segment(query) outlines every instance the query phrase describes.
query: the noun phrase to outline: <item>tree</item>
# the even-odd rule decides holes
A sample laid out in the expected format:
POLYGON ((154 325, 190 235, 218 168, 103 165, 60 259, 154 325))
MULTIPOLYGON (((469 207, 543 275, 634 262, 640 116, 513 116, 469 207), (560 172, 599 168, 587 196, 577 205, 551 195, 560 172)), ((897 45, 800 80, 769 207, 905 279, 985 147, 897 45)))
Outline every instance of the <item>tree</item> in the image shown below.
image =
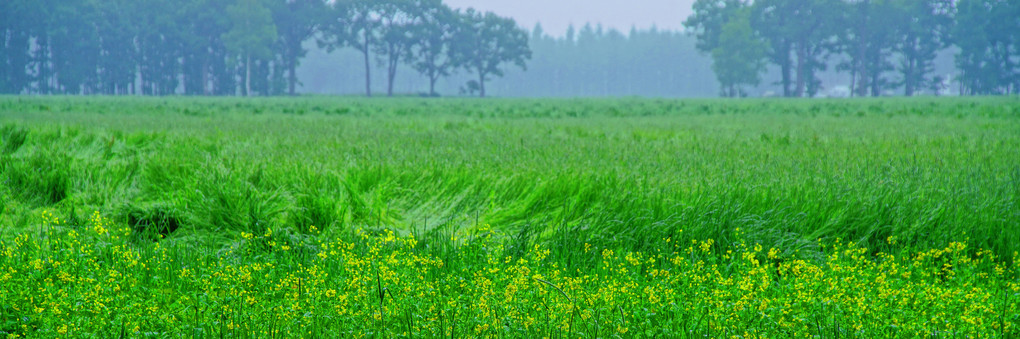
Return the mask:
POLYGON ((839 7, 836 0, 759 0, 752 5, 751 25, 757 35, 769 42, 769 59, 780 67, 784 96, 802 97, 806 94, 811 95, 818 91, 820 82, 815 73, 826 68, 824 60, 828 53, 834 50, 834 43, 839 15, 839 7))
POLYGON ((296 94, 297 75, 296 70, 301 58, 305 56, 307 52, 303 45, 317 30, 319 25, 325 20, 324 13, 327 13, 327 4, 322 0, 272 0, 271 5, 272 16, 278 33, 279 47, 282 60, 287 72, 287 93, 292 96, 296 94))
POLYGON ((224 43, 223 38, 233 25, 229 17, 221 14, 226 12, 227 8, 234 4, 234 0, 183 0, 178 23, 180 46, 181 71, 185 95, 234 95, 237 90, 237 72, 236 62, 227 62, 230 54, 224 43))
POLYGON ((354 48, 362 53, 365 70, 365 86, 366 96, 371 97, 371 74, 370 53, 378 38, 379 16, 376 6, 376 2, 371 0, 339 0, 334 2, 322 30, 323 35, 318 44, 330 51, 346 46, 354 48))
POLYGON ((748 6, 746 2, 742 0, 696 0, 693 5, 693 14, 686 19, 683 24, 697 39, 696 47, 699 51, 710 53, 719 46, 720 37, 724 25, 733 20, 739 10, 748 6))
POLYGON ((764 71, 768 45, 756 36, 750 25, 750 7, 744 0, 698 0, 693 4, 694 14, 684 21, 684 25, 697 39, 696 48, 711 55, 713 59, 712 69, 720 83, 722 96, 735 97, 746 95, 741 85, 757 85, 760 81, 760 75, 764 71))
POLYGON ((949 33, 953 25, 954 5, 953 0, 895 0, 897 31, 896 35, 899 39, 893 45, 893 50, 901 55, 898 71, 902 74, 900 84, 904 85, 904 94, 911 97, 917 90, 928 87, 933 80, 929 76, 934 70, 934 61, 938 52, 949 46, 949 33))
POLYGON ((732 97, 739 97, 746 96, 746 92, 742 89, 740 85, 758 85, 765 67, 767 45, 753 34, 749 21, 750 10, 745 8, 739 11, 721 27, 721 31, 717 38, 716 47, 712 49, 711 53, 713 60, 712 68, 721 86, 723 96, 732 97))
POLYGON ((958 9, 957 22, 952 30, 953 41, 960 49, 955 61, 961 73, 960 77, 963 94, 1003 94, 1020 92, 1020 60, 1016 54, 1020 54, 1020 19, 1020 5, 1014 1, 992 0, 961 0, 957 3, 958 9))
POLYGON ((500 17, 490 12, 482 13, 469 8, 461 17, 463 27, 458 30, 456 47, 454 53, 468 71, 475 73, 478 78, 479 96, 484 98, 486 94, 485 82, 492 76, 503 76, 504 72, 503 68, 505 64, 511 63, 526 70, 526 60, 531 59, 531 51, 528 45, 528 32, 518 27, 514 19, 500 17))
POLYGON ((34 2, 29 0, 11 0, 9 1, 0 1, 0 93, 18 94, 30 88, 30 78, 26 72, 31 63, 30 44, 34 2))
POLYGON ((133 15, 138 12, 132 0, 109 0, 97 3, 99 16, 96 25, 100 39, 99 82, 98 86, 101 93, 108 94, 129 94, 134 84, 137 61, 137 55, 133 40, 136 34, 133 15))
POLYGON ((375 50, 380 62, 386 64, 387 76, 387 96, 392 96, 397 69, 401 62, 413 57, 411 50, 417 43, 413 36, 413 32, 420 25, 421 14, 416 11, 417 7, 411 0, 390 0, 377 4, 377 10, 379 14, 379 38, 375 50))
POLYGON ((418 57, 411 63, 413 68, 429 80, 429 96, 437 96, 435 85, 439 78, 451 75, 454 70, 459 66, 451 56, 455 36, 459 34, 456 30, 460 27, 457 23, 455 12, 438 0, 414 0, 415 7, 414 12, 418 14, 421 20, 419 24, 414 26, 411 32, 411 40, 418 42, 413 46, 412 53, 418 57))
POLYGON ((897 13, 892 3, 888 0, 853 0, 841 4, 843 15, 836 24, 845 28, 840 31, 836 50, 847 55, 849 60, 838 65, 837 69, 851 72, 851 94, 859 96, 879 96, 886 89, 895 85, 883 75, 895 69, 891 59, 897 33, 897 13))
POLYGON ((791 33, 793 24, 786 16, 791 10, 779 6, 788 4, 782 3, 771 3, 763 1, 752 6, 753 11, 751 19, 752 28, 769 43, 769 60, 780 68, 781 82, 784 97, 795 96, 791 87, 793 81, 791 74, 793 63, 791 53, 793 46, 793 38, 791 33))
POLYGON ((231 28, 223 37, 227 50, 244 59, 245 69, 245 83, 244 94, 251 96, 251 68, 252 58, 261 59, 266 59, 272 56, 271 44, 276 40, 277 32, 269 10, 257 0, 238 0, 238 2, 226 9, 231 22, 231 28))
POLYGON ((79 94, 94 94, 97 77, 98 61, 100 54, 100 40, 94 23, 98 15, 93 3, 82 0, 70 0, 43 4, 44 10, 40 29, 36 32, 42 36, 37 53, 39 66, 43 71, 39 73, 39 80, 44 93, 79 94))

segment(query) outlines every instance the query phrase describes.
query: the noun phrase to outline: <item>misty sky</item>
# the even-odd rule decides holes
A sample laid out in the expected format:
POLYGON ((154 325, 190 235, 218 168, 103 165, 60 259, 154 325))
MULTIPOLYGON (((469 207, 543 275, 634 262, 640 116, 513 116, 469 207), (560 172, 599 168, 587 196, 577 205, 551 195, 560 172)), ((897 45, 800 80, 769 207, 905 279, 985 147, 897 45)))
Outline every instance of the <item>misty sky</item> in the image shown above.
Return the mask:
POLYGON ((500 15, 513 17, 521 25, 529 30, 539 21, 549 35, 562 36, 569 24, 573 23, 578 30, 585 22, 602 23, 605 28, 615 28, 626 34, 633 25, 639 28, 650 28, 653 24, 661 29, 671 29, 678 30, 682 28, 682 21, 690 14, 694 0, 444 0, 445 3, 454 8, 462 8, 473 7, 480 10, 492 11, 500 15))

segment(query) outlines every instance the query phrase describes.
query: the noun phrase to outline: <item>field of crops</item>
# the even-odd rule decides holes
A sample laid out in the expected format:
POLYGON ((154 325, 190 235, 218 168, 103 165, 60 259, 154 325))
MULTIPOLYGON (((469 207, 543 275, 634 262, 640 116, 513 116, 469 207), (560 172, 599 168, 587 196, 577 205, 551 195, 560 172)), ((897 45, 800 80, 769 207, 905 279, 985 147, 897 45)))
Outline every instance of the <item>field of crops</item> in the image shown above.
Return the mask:
POLYGON ((1020 102, 1017 98, 933 98, 842 100, 750 100, 558 99, 524 100, 297 98, 292 99, 0 97, 0 336, 25 337, 522 337, 1018 337, 1020 332, 1020 102))

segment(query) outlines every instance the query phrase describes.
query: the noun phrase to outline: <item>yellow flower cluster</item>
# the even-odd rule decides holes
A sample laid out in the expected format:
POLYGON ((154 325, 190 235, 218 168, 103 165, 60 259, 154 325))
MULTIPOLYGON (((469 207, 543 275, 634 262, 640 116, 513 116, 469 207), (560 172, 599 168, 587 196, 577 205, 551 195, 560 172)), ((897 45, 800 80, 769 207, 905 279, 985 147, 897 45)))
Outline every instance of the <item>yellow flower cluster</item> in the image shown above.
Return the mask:
POLYGON ((207 249, 180 243, 132 242, 113 223, 96 213, 83 234, 68 228, 50 231, 46 240, 23 234, 0 243, 0 333, 9 337, 32 336, 88 337, 97 336, 313 336, 327 332, 351 337, 397 336, 542 337, 686 336, 803 337, 837 334, 864 337, 913 337, 939 333, 964 336, 1007 336, 1020 334, 1020 284, 1014 258, 999 258, 989 251, 969 251, 965 242, 954 242, 943 248, 892 255, 838 242, 824 247, 825 259, 807 260, 784 254, 784 250, 743 243, 724 244, 708 239, 682 243, 669 238, 652 252, 630 252, 585 245, 575 251, 590 264, 568 264, 542 245, 529 246, 522 251, 502 242, 487 228, 484 236, 456 236, 420 239, 386 230, 378 232, 359 231, 344 237, 316 233, 301 239, 283 238, 282 232, 243 233, 229 250, 207 249))

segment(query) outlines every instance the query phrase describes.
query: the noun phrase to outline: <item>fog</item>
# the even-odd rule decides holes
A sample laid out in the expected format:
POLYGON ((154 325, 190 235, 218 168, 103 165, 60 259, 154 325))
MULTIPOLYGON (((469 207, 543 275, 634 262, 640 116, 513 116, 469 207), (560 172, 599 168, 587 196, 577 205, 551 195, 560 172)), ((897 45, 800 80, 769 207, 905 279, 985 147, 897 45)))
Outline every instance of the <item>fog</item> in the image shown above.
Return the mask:
MULTIPOLYGON (((508 67, 504 76, 492 79, 488 85, 490 95, 508 97, 594 97, 617 96, 672 97, 716 97, 718 85, 711 71, 711 58, 695 50, 693 37, 675 31, 641 30, 625 32, 589 25, 579 27, 575 40, 569 42, 566 38, 532 34, 529 43, 533 56, 527 63, 527 68, 508 67)), ((364 68, 361 54, 352 49, 343 49, 329 53, 308 43, 310 51, 298 70, 302 92, 320 94, 364 94, 364 68)), ((406 65, 397 70, 395 91, 403 95, 420 95, 428 92, 428 80, 406 65)), ((460 90, 475 76, 461 70, 439 81, 436 92, 441 96, 467 95, 460 90)), ((383 92, 386 86, 386 72, 383 64, 372 62, 373 92, 383 92)))
POLYGON ((831 0, 538 1, 456 0, 122 0, 45 3, 32 0, 0 0, 0 94, 119 95, 212 95, 271 96, 308 94, 390 96, 614 97, 621 96, 665 97, 762 96, 811 97, 1020 94, 1020 2, 992 0, 923 0, 901 1, 831 0))
POLYGON ((524 27, 533 27, 540 22, 546 32, 554 36, 563 36, 571 24, 579 28, 586 23, 599 23, 608 29, 612 28, 626 33, 633 27, 644 29, 653 27, 670 30, 682 30, 682 21, 691 14, 694 0, 634 0, 630 1, 616 0, 518 0, 514 1, 498 0, 447 0, 446 3, 453 8, 465 8, 472 7, 482 10, 490 11, 513 18, 524 27))

